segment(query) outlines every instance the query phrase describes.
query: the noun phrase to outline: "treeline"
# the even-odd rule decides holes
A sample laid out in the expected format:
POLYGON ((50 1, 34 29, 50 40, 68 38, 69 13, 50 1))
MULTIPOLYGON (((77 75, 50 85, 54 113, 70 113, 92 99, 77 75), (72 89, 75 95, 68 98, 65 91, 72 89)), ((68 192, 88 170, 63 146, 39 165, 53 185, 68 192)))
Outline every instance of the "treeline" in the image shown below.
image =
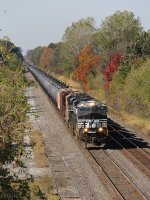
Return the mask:
POLYGON ((38 47, 27 52, 26 58, 43 69, 48 73, 62 74, 76 81, 80 82, 83 90, 95 90, 94 94, 101 99, 104 98, 104 94, 110 108, 118 112, 122 112, 123 111, 142 117, 150 118, 150 79, 148 78, 150 74, 150 31, 145 31, 141 25, 140 19, 136 17, 132 12, 125 11, 123 12, 118 11, 112 15, 105 18, 102 22, 99 28, 95 28, 95 20, 91 17, 74 22, 71 26, 67 27, 64 34, 61 42, 55 44, 51 43, 46 47, 38 47))
MULTIPOLYGON (((21 157, 25 154, 23 137, 24 137, 25 128, 27 128, 26 123, 26 113, 29 108, 26 97, 25 98, 24 90, 28 83, 25 81, 23 61, 23 57, 20 48, 16 47, 7 37, 0 39, 0 200, 29 200, 37 190, 33 191, 30 184, 33 182, 33 178, 29 174, 25 174, 25 179, 20 178, 18 174, 15 169, 22 171, 26 168, 21 157)), ((41 198, 36 197, 37 200, 41 198)))

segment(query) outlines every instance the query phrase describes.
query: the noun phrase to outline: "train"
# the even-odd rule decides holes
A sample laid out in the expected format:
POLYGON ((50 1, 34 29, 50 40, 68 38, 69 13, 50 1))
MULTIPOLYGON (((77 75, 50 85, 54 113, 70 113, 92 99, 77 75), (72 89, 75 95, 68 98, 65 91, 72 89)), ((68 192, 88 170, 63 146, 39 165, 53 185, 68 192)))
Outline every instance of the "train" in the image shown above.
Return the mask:
POLYGON ((56 106, 60 113, 64 121, 71 130, 72 134, 77 137, 77 139, 84 142, 85 148, 96 147, 96 146, 100 147, 105 145, 108 137, 107 118, 107 106, 89 95, 81 91, 79 91, 54 78, 54 77, 48 75, 40 69, 32 64, 25 64, 27 68, 33 75, 37 80, 56 106))

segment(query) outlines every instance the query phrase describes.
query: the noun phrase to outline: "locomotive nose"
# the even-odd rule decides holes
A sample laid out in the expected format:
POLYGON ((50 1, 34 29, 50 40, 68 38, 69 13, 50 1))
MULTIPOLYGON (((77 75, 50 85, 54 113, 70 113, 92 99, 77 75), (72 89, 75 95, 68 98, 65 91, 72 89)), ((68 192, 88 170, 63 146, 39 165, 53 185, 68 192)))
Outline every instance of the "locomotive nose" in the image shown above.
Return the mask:
POLYGON ((90 120, 89 123, 89 127, 91 128, 95 128, 95 125, 94 120, 90 120))

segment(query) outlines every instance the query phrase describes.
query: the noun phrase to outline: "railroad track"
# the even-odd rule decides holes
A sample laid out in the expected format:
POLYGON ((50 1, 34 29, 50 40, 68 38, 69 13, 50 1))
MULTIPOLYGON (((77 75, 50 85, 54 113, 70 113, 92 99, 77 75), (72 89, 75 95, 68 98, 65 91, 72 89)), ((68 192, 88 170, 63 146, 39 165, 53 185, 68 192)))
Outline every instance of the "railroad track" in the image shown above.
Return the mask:
POLYGON ((98 150, 100 151, 94 150, 89 150, 89 152, 94 159, 101 168, 112 183, 120 195, 121 195, 122 199, 129 200, 144 200, 149 199, 146 195, 141 192, 135 184, 124 174, 120 168, 110 157, 106 152, 105 150, 98 150))
MULTIPOLYGON (((124 149, 124 155, 127 157, 137 165, 139 169, 143 172, 149 177, 150 177, 150 156, 144 149, 140 147, 142 146, 137 145, 134 141, 131 133, 128 133, 122 134, 122 129, 121 132, 116 128, 112 125, 108 124, 109 130, 109 137, 113 139, 118 147, 116 148, 124 149)), ((148 148, 149 148, 148 144, 147 147, 148 148)))
POLYGON ((109 131, 112 132, 113 132, 113 134, 116 138, 121 139, 125 139, 129 141, 128 145, 127 143, 127 148, 131 147, 132 148, 139 148, 141 149, 150 156, 150 145, 141 138, 136 136, 136 135, 122 127, 118 124, 117 123, 112 121, 113 120, 108 119, 109 131))

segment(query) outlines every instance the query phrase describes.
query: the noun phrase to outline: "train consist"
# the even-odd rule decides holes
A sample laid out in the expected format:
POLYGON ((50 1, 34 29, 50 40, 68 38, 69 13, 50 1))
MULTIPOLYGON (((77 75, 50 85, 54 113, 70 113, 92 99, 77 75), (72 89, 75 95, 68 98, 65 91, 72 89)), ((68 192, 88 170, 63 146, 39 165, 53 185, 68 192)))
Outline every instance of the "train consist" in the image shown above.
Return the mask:
POLYGON ((31 72, 41 85, 43 88, 51 98, 56 105, 62 116, 64 120, 70 128, 73 134, 80 140, 84 141, 86 148, 93 146, 103 146, 106 142, 108 136, 107 121, 107 108, 105 104, 101 103, 92 97, 82 92, 78 91, 55 79, 49 76, 45 73, 39 69, 32 65, 26 63, 27 68, 31 72))

